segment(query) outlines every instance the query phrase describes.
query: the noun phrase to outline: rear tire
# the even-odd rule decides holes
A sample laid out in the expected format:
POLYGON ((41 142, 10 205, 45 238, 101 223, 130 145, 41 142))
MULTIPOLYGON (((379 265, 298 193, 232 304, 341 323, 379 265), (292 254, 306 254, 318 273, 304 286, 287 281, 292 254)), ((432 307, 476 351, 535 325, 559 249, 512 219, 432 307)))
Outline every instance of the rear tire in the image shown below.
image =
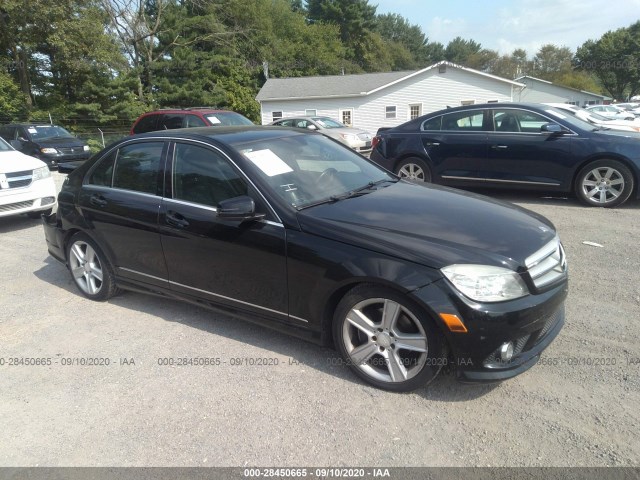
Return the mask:
POLYGON ((375 387, 396 392, 404 392, 425 386, 435 378, 446 361, 444 338, 432 320, 413 302, 405 295, 390 289, 370 284, 365 284, 355 287, 345 295, 336 308, 333 321, 333 335, 334 341, 343 359, 356 375, 375 387))
POLYGON ((69 269, 76 285, 83 295, 92 300, 99 301, 106 301, 120 291, 115 284, 113 271, 103 252, 89 236, 83 233, 76 233, 69 241, 66 252, 69 269))
POLYGON ((399 177, 416 182, 423 182, 430 183, 432 180, 432 175, 429 167, 422 159, 415 157, 411 157, 401 161, 396 168, 396 173, 399 177))
POLYGON ((575 192, 578 199, 586 205, 600 207, 609 208, 614 207, 623 203, 629 198, 634 189, 634 179, 630 170, 623 164, 616 160, 598 160, 590 163, 581 169, 576 178, 575 187, 575 192))

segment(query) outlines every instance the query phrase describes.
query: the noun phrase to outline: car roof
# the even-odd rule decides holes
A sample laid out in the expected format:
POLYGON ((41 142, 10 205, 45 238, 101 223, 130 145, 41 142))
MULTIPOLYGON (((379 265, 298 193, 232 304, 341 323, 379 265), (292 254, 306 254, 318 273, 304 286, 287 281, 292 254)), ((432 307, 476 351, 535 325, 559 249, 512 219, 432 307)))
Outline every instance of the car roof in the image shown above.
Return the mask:
POLYGON ((223 143, 231 145, 261 140, 270 139, 291 137, 303 135, 314 135, 314 132, 303 132, 298 129, 293 129, 271 126, 263 126, 256 125, 252 126, 214 126, 174 129, 149 132, 128 137, 128 139, 137 138, 153 137, 155 138, 160 137, 194 139, 205 137, 217 140, 223 143))
POLYGON ((142 115, 143 116, 150 114, 169 113, 192 113, 196 112, 205 113, 237 113, 232 111, 206 107, 191 107, 187 108, 168 108, 155 110, 147 112, 142 115))
POLYGON ((52 127, 60 127, 60 125, 43 122, 35 123, 37 122, 33 122, 29 123, 14 123, 3 125, 0 126, 3 127, 31 127, 29 126, 36 127, 43 127, 47 126, 52 127))

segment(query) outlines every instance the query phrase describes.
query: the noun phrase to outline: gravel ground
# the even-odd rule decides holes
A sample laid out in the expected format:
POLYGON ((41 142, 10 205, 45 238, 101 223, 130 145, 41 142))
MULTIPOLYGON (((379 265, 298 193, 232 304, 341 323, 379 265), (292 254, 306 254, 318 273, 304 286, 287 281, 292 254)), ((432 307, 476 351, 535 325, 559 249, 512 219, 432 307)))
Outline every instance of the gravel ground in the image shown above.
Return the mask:
POLYGON ((450 375, 441 375, 431 386, 409 394, 391 394, 364 385, 337 361, 336 352, 183 303, 127 292, 106 303, 90 302, 79 295, 65 267, 47 255, 41 223, 22 217, 0 219, 0 254, 2 287, 0 297, 0 385, 0 466, 427 466, 638 466, 640 462, 640 363, 640 256, 637 243, 640 224, 640 203, 636 201, 616 210, 583 208, 573 199, 525 194, 493 194, 549 217, 557 226, 569 259, 571 282, 566 326, 538 365, 522 376, 494 386, 468 386, 457 383, 450 375), (217 357, 227 364, 204 366, 163 366, 158 363, 169 357, 217 357), (9 365, 9 358, 50 358, 51 365, 9 365), (111 363, 103 366, 63 365, 81 358, 104 358, 111 363), (264 358, 279 365, 231 365, 239 359, 264 358), (602 246, 585 245, 586 240, 602 246))

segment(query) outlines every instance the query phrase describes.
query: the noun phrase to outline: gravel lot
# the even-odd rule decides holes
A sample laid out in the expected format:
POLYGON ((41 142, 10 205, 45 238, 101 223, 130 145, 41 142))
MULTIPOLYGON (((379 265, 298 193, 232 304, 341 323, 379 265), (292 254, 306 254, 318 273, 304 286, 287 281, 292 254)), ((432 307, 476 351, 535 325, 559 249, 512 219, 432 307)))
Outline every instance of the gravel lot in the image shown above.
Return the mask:
POLYGON ((338 365, 336 352, 179 302, 126 292, 107 303, 90 302, 79 295, 65 267, 47 255, 41 223, 22 217, 0 219, 0 257, 2 286, 0 297, 0 385, 0 466, 604 466, 638 466, 640 462, 640 252, 640 202, 634 201, 617 210, 585 209, 572 199, 525 194, 493 194, 548 216, 558 228, 569 259, 571 282, 565 328, 536 367, 520 377, 494 386, 464 386, 444 374, 427 388, 408 394, 391 394, 365 386, 345 367, 338 365), (159 360, 170 357, 217 357, 227 364, 208 366, 161 366, 159 360), (51 358, 51 365, 9 365, 9 358, 51 358), (278 366, 232 365, 238 359, 274 358, 278 366), (105 358, 109 366, 63 365, 83 358, 105 358), (583 241, 595 242, 603 247, 587 245, 583 241))

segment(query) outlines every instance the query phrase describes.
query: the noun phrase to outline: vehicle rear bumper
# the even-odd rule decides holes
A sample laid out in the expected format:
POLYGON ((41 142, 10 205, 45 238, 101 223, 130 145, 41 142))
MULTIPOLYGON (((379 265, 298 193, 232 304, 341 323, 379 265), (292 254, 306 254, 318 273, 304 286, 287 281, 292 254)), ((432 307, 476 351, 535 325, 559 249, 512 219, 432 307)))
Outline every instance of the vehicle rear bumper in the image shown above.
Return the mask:
POLYGON ((61 227, 56 212, 49 215, 43 215, 42 219, 47 247, 48 251, 51 256, 64 263, 66 263, 64 248, 64 232, 61 227))

